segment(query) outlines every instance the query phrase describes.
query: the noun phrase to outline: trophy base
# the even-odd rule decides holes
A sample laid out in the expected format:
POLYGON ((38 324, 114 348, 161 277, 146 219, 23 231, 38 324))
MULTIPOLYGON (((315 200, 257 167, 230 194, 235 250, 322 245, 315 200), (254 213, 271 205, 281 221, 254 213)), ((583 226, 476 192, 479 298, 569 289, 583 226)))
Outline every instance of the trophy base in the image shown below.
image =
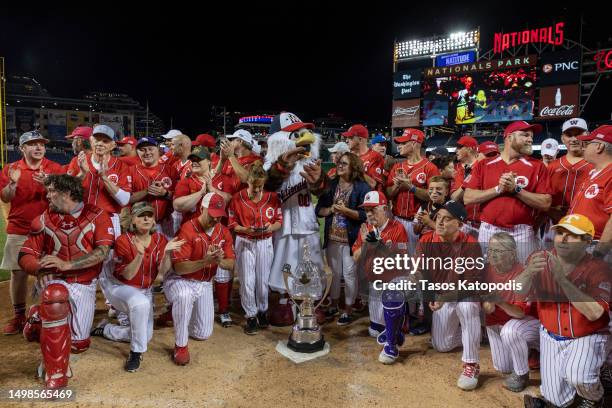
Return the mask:
POLYGON ((325 343, 324 337, 321 334, 321 338, 317 341, 313 343, 309 343, 297 342, 290 336, 287 344, 287 347, 293 351, 300 353, 313 353, 321 351, 324 349, 325 343))

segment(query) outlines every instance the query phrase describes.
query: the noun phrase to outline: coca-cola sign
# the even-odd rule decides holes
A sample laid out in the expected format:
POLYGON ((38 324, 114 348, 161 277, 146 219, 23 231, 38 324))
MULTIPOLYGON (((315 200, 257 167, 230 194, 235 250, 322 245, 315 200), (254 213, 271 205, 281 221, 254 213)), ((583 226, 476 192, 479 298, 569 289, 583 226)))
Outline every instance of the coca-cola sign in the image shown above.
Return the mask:
POLYGON ((579 115, 579 101, 580 89, 578 84, 566 85, 547 87, 540 88, 539 111, 539 116, 543 119, 556 119, 570 117, 574 117, 579 115))
POLYGON ((392 128, 398 128, 419 126, 420 118, 420 99, 412 99, 410 100, 399 100, 393 101, 392 124, 392 128))

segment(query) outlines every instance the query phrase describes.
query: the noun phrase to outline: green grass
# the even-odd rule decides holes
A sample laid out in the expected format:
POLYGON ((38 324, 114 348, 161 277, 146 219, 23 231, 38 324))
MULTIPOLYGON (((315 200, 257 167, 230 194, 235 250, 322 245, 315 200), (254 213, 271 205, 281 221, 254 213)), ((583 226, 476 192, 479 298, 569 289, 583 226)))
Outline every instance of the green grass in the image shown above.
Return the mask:
MULTIPOLYGON (((0 259, 4 258, 3 257, 3 252, 5 244, 6 238, 6 226, 5 224, 4 217, 0 215, 0 259)), ((10 280, 10 271, 0 270, 0 281, 10 280)))

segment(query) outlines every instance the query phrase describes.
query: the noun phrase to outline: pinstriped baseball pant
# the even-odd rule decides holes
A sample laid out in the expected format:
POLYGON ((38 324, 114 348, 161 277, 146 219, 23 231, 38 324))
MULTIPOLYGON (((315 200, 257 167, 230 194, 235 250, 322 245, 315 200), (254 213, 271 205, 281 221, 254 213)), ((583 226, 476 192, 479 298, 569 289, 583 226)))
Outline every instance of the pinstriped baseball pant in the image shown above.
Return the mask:
POLYGON ((462 361, 466 363, 479 363, 479 350, 481 338, 480 307, 480 303, 464 301, 462 302, 447 302, 438 310, 433 312, 432 321, 432 342, 434 349, 440 352, 448 352, 458 347, 463 346, 462 361))
POLYGON ((503 325, 487 326, 487 331, 494 368, 503 373, 509 373, 514 372, 519 375, 523 375, 529 373, 528 356, 529 348, 539 349, 539 328, 540 324, 538 320, 530 316, 520 319, 511 319, 503 325))
POLYGON ((76 283, 68 283, 62 280, 51 280, 48 284, 56 283, 61 284, 67 288, 69 293, 69 299, 71 310, 70 326, 72 334, 71 337, 73 341, 85 340, 90 338, 90 332, 92 328, 95 310, 97 280, 92 281, 92 283, 88 285, 76 283))
POLYGON ((598 402, 603 396, 604 391, 599 378, 600 370, 606 358, 606 351, 609 335, 605 334, 596 334, 569 340, 557 340, 553 338, 541 328, 540 333, 541 357, 541 392, 545 399, 554 404, 561 407, 567 407, 573 400, 576 393, 586 399, 598 402))
POLYGON ((236 236, 235 248, 236 256, 236 268, 240 281, 240 292, 241 304, 245 312, 245 316, 248 318, 257 316, 257 312, 264 312, 268 310, 268 296, 269 288, 268 284, 271 266, 274 254, 272 242, 272 238, 263 239, 257 240, 244 238, 240 236, 236 236))
POLYGON ((168 301, 172 304, 172 313, 175 330, 175 342, 176 346, 183 347, 187 345, 189 336, 198 340, 204 340, 210 337, 213 331, 214 315, 213 288, 212 282, 185 279, 175 276, 170 276, 164 283, 164 292, 168 301))
POLYGON ((516 241, 518 258, 519 262, 524 263, 529 256, 540 247, 540 243, 537 237, 536 237, 532 226, 524 224, 518 224, 511 228, 505 228, 482 222, 479 231, 478 240, 486 257, 489 241, 493 235, 498 232, 505 232, 511 235, 514 239, 516 241))

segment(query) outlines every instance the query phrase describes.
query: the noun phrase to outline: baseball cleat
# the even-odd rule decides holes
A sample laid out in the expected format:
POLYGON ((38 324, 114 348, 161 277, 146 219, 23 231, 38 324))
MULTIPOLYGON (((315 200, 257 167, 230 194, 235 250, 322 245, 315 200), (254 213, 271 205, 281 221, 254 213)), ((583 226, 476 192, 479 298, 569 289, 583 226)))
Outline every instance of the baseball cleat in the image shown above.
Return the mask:
POLYGON ((510 376, 508 376, 504 382, 504 387, 509 390, 513 392, 520 392, 524 390, 527 386, 529 379, 529 373, 523 375, 519 375, 513 372, 510 376))
POLYGON ((342 313, 340 317, 337 321, 337 325, 340 326, 345 326, 350 324, 353 320, 352 316, 346 313, 342 313))
POLYGON ((173 358, 174 362, 178 365, 183 366, 188 364, 190 360, 190 355, 187 346, 181 347, 175 345, 175 349, 174 351, 173 358))
POLYGON ((376 338, 382 333, 385 331, 385 326, 372 322, 371 322, 368 329, 369 336, 372 337, 376 338))
POLYGON ((92 336, 104 337, 103 336, 105 326, 109 323, 107 319, 103 319, 90 333, 91 337, 92 336))
POLYGON ((227 313, 222 313, 220 316, 220 320, 223 327, 226 328, 230 327, 233 325, 233 321, 229 313, 225 312, 227 313))
POLYGON ((463 371, 458 380, 457 385, 461 389, 466 391, 475 389, 477 387, 480 368, 478 363, 463 363, 463 371))
POLYGON ((128 358, 125 365, 125 370, 128 372, 136 372, 140 368, 140 364, 143 358, 141 353, 134 352, 130 351, 128 358))
POLYGON ((3 329, 3 335, 14 335, 22 332, 23 329, 26 322, 26 316, 14 316, 7 324, 3 329))
POLYGON ((257 317, 257 323, 259 327, 260 328, 264 329, 269 327, 269 322, 267 318, 267 312, 258 312, 257 317))
POLYGON ((247 318, 246 324, 244 330, 244 332, 248 335, 254 335, 258 333, 257 322, 257 318, 253 317, 249 318, 247 318))
POLYGON ((527 408, 546 408, 548 405, 544 399, 536 397, 529 395, 524 395, 524 407, 527 408))
POLYGON ((575 399, 573 407, 580 408, 598 408, 603 407, 603 398, 597 401, 594 401, 586 399, 578 395, 577 394, 575 399))
POLYGON ((397 359, 399 355, 399 351, 397 347, 393 347, 386 345, 385 345, 379 355, 378 361, 382 363, 382 364, 389 365, 394 364, 397 359))

